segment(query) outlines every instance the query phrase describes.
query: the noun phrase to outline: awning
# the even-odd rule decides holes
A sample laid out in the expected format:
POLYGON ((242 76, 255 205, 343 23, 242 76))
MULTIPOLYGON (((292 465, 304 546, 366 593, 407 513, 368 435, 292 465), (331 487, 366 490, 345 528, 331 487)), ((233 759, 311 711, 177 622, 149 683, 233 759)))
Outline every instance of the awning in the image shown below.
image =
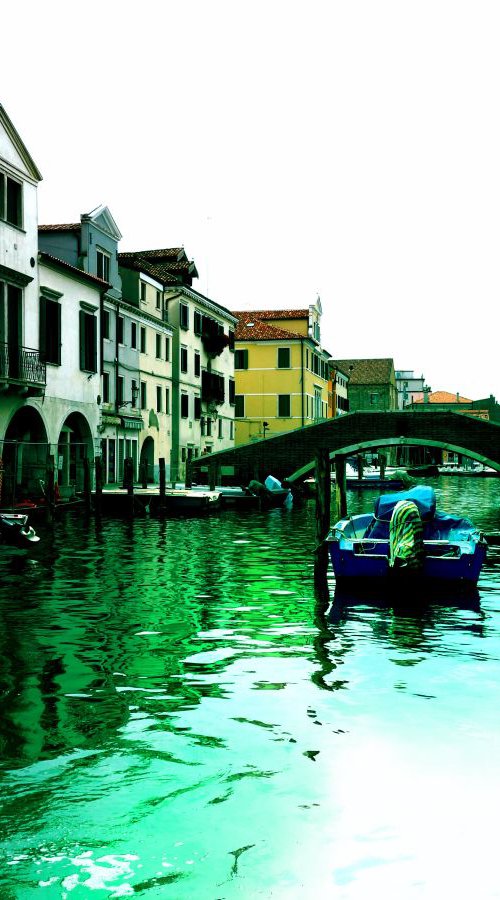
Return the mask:
POLYGON ((143 421, 141 417, 135 417, 121 416, 121 423, 125 429, 134 430, 142 430, 144 427, 143 421))

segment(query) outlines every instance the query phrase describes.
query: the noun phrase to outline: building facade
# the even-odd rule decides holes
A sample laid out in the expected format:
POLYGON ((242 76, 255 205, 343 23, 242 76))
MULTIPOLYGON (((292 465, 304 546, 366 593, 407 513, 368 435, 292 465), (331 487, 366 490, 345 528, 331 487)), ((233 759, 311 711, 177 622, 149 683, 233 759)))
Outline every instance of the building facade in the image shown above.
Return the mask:
POLYGON ((334 365, 344 372, 347 372, 349 377, 348 388, 349 408, 351 412, 362 411, 389 411, 398 409, 398 394, 393 360, 389 358, 373 359, 348 359, 334 360, 334 365))
POLYGON ((319 300, 307 309, 293 310, 265 310, 234 312, 238 319, 235 348, 235 370, 236 392, 235 403, 236 425, 235 443, 239 444, 292 430, 332 416, 334 410, 332 376, 329 353, 321 347, 321 304, 319 300))
POLYGON ((410 405, 416 399, 423 396, 426 391, 430 391, 430 388, 426 385, 425 380, 423 375, 417 377, 412 370, 396 370, 395 373, 398 396, 398 408, 402 409, 410 405))

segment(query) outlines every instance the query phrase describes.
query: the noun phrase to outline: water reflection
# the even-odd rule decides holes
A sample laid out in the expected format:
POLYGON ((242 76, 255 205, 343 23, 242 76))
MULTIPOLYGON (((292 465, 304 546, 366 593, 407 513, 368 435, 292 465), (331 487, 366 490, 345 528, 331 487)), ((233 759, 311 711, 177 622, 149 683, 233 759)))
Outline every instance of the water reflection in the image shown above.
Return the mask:
MULTIPOLYGON (((493 549, 474 597, 447 598, 446 605, 428 597, 420 608, 396 605, 374 595, 362 602, 334 591, 333 581, 314 592, 314 506, 289 511, 230 513, 202 520, 86 521, 73 516, 44 530, 36 557, 10 550, 1 556, 0 747, 4 786, 0 823, 7 866, 0 875, 0 895, 8 897, 11 890, 28 900, 44 888, 48 898, 95 889, 111 897, 156 889, 178 900, 189 897, 284 896, 325 896, 335 879, 363 880, 356 845, 376 846, 364 829, 366 807, 362 794, 343 795, 346 778, 368 784, 362 773, 372 767, 367 755, 381 745, 393 766, 401 753, 421 752, 432 771, 428 734, 445 757, 451 735, 459 731, 465 768, 456 763, 459 782, 478 752, 478 742, 499 740, 494 707, 500 668, 500 635, 495 616, 500 598, 500 554, 493 549)), ((488 484, 483 502, 474 497, 477 525, 494 529, 499 497, 488 484)), ((384 801, 395 817, 387 822, 387 836, 399 826, 388 779, 384 801)), ((411 799, 414 771, 397 784, 411 799)), ((459 509, 457 492, 446 506, 459 509)), ((469 488, 463 490, 464 503, 472 503, 469 488)))

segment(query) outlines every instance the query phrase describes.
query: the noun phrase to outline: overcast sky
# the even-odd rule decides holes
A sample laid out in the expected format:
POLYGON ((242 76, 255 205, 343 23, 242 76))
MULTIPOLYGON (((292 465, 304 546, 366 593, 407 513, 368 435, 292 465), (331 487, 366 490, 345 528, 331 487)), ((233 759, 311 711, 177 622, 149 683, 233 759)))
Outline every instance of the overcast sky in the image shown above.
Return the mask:
POLYGON ((322 343, 334 357, 393 357, 396 366, 423 374, 433 390, 449 390, 474 399, 494 394, 500 401, 499 328, 498 324, 500 209, 500 6, 497 1, 427 0, 310 0, 299 4, 293 0, 203 0, 74 3, 29 1, 2 9, 1 101, 45 178, 38 189, 40 223, 71 222, 101 203, 108 205, 122 233, 121 250, 183 245, 201 273, 195 287, 231 309, 307 307, 320 295, 323 308, 322 343))

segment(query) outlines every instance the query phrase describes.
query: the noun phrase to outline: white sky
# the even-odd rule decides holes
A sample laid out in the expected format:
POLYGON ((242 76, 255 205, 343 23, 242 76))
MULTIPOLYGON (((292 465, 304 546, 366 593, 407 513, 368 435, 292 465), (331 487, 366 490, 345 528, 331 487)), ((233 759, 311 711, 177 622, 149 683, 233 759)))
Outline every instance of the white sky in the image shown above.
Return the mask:
POLYGON ((498 99, 500 80, 500 4, 486 0, 342 0, 251 0, 198 0, 72 3, 31 1, 3 8, 0 98, 45 178, 39 189, 40 223, 74 221, 101 203, 108 205, 123 235, 121 250, 183 245, 201 273, 196 287, 231 309, 306 307, 320 294, 324 312, 322 342, 334 357, 393 357, 396 366, 423 374, 433 390, 449 390, 474 399, 494 394, 500 401, 499 341, 496 314, 499 294, 500 126, 498 99))

